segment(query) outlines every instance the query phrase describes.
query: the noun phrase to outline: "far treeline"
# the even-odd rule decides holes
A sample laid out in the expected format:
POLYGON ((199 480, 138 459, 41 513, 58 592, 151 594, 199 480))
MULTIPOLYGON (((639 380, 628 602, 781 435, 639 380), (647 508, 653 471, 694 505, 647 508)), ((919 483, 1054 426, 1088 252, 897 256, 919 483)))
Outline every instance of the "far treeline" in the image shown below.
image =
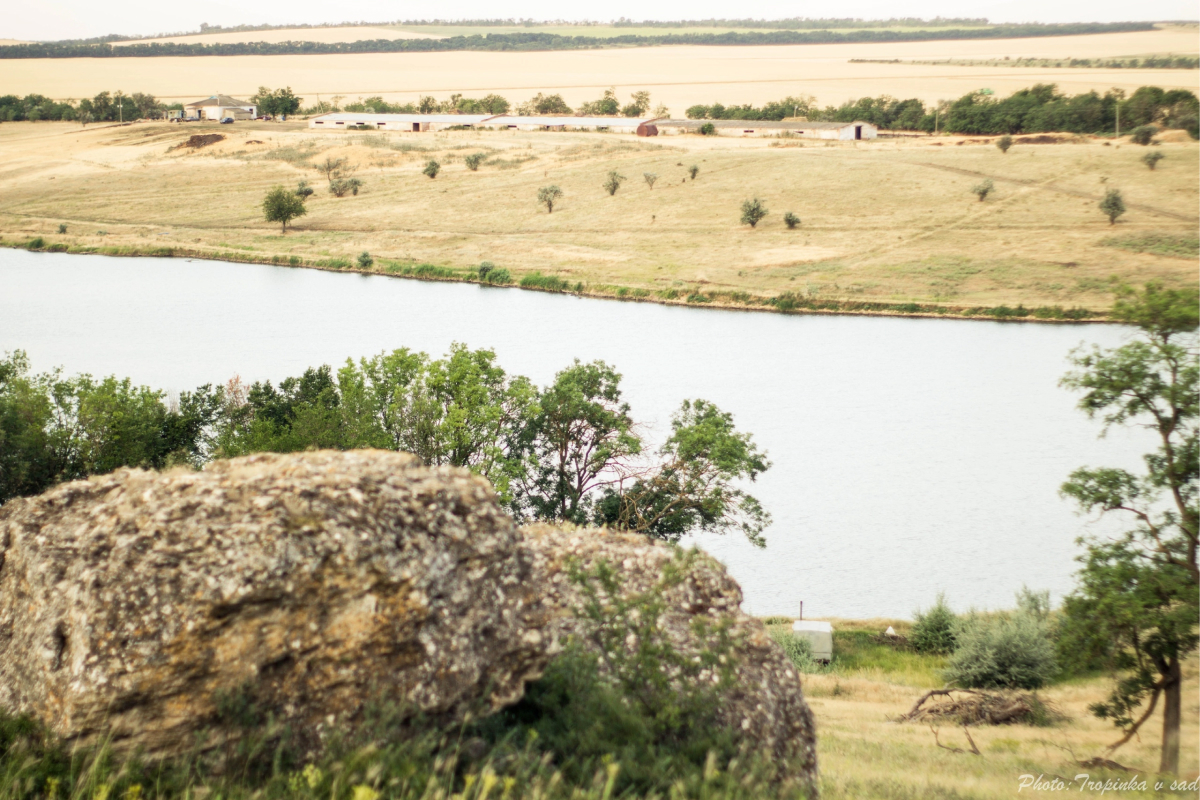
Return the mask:
POLYGON ((1144 86, 1127 96, 1118 88, 1101 95, 1094 91, 1075 95, 1060 94, 1055 84, 1039 84, 1000 100, 981 92, 971 92, 957 99, 928 107, 919 99, 900 100, 886 95, 850 100, 840 106, 818 107, 811 97, 790 97, 760 106, 694 105, 685 112, 690 119, 778 120, 799 115, 813 121, 870 122, 882 129, 993 135, 1045 132, 1068 132, 1086 134, 1115 133, 1119 106, 1121 131, 1151 124, 1186 129, 1196 139, 1200 102, 1193 91, 1144 86))
MULTIPOLYGON (((900 100, 886 95, 856 99, 837 106, 818 107, 811 96, 789 97, 762 105, 694 105, 685 111, 690 119, 737 120, 778 120, 799 116, 813 121, 870 122, 882 129, 991 135, 1054 132, 1109 135, 1117 131, 1118 106, 1122 132, 1146 125, 1185 129, 1195 138, 1199 137, 1200 101, 1194 91, 1145 86, 1127 96, 1121 89, 1072 95, 1061 94, 1055 84, 1038 84, 1001 100, 977 91, 930 107, 918 99, 900 100)), ((613 90, 606 90, 601 97, 572 109, 560 95, 538 95, 516 106, 495 93, 476 99, 457 94, 442 102, 431 96, 420 97, 417 103, 390 103, 377 96, 342 105, 325 101, 301 110, 302 100, 289 88, 273 90, 262 86, 251 99, 264 114, 324 113, 342 110, 361 113, 423 113, 500 114, 515 110, 517 114, 644 115, 652 112, 649 92, 633 92, 629 103, 622 105, 613 90)), ((157 117, 170 108, 182 108, 182 104, 165 105, 145 93, 102 92, 90 100, 56 101, 42 95, 0 95, 0 122, 29 120, 102 121, 157 117)), ((668 116, 668 109, 662 106, 653 109, 653 116, 668 116)))
POLYGON ((841 32, 829 30, 707 33, 670 33, 659 35, 624 35, 612 37, 574 36, 528 32, 448 37, 439 39, 379 39, 350 42, 310 42, 306 41, 223 43, 206 44, 170 42, 154 42, 114 47, 107 42, 91 44, 31 43, 0 46, 0 59, 23 58, 82 58, 184 56, 338 54, 349 53, 468 51, 543 51, 682 44, 691 45, 773 45, 1015 38, 1146 31, 1155 29, 1152 23, 1119 23, 1016 24, 979 28, 940 28, 929 30, 894 30, 867 28, 841 32))
POLYGON ((703 399, 682 401, 662 445, 652 452, 621 393, 621 375, 605 362, 572 363, 541 390, 523 376, 506 374, 491 351, 457 345, 441 360, 405 348, 346 363, 336 371, 324 365, 278 382, 244 383, 236 377, 220 386, 206 385, 173 398, 125 378, 31 372, 24 353, 0 354, 0 504, 14 497, 40 493, 54 484, 127 466, 155 469, 177 466, 200 468, 211 461, 259 452, 376 448, 414 453, 427 465, 462 467, 488 479, 514 518, 605 525, 673 542, 692 530, 739 531, 760 547, 771 516, 741 486, 771 466, 749 434, 735 429, 732 416, 703 399))

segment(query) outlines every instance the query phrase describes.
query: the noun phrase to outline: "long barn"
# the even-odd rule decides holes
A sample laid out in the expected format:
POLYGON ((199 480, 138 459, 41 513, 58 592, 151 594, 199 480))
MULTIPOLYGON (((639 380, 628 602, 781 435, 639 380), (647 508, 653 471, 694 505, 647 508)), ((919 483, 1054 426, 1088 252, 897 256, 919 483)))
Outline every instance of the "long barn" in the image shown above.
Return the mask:
POLYGON ((704 125, 712 125, 714 134, 722 136, 767 137, 798 137, 816 139, 848 141, 874 139, 879 135, 876 125, 862 121, 848 122, 814 122, 795 120, 769 121, 765 120, 659 119, 654 124, 663 135, 698 134, 704 125))

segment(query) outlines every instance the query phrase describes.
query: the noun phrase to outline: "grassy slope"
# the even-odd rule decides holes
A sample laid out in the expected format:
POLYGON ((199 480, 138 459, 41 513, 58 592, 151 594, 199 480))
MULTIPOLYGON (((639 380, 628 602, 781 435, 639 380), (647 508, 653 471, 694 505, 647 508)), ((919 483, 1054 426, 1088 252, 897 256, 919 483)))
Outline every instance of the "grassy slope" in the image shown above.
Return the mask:
POLYGON ((73 125, 16 123, 0 126, 0 234, 9 244, 40 235, 52 243, 144 249, 171 246, 195 253, 244 257, 350 258, 367 249, 383 270, 387 260, 445 265, 468 271, 484 259, 519 275, 535 270, 585 284, 592 293, 614 293, 618 285, 642 292, 796 294, 812 297, 897 303, 928 302, 954 306, 1043 305, 1106 307, 1110 276, 1134 282, 1154 278, 1177 285, 1196 279, 1196 257, 1164 254, 1164 247, 1126 249, 1106 242, 1151 237, 1194 239, 1200 199, 1195 177, 1200 149, 1191 141, 1163 145, 1167 157, 1152 173, 1139 160, 1144 148, 1100 143, 1017 145, 1006 155, 980 139, 824 145, 820 142, 664 137, 648 141, 618 135, 452 132, 433 135, 313 133, 301 127, 246 123, 230 126, 149 124, 81 130, 73 125), (318 189, 304 218, 285 236, 261 220, 258 204, 269 186, 309 179, 318 189), (333 199, 312 164, 328 156, 347 157, 366 184, 360 196, 333 199), (1095 200, 1107 186, 1121 187, 1127 201, 1179 215, 1182 219, 1134 208, 1113 228, 1099 212, 1095 200), (761 197, 772 212, 755 230, 738 223, 739 204, 751 195, 761 197), (201 150, 169 149, 193 133, 220 131, 228 140, 201 150), (538 187, 558 184, 566 194, 551 216, 534 201, 538 187), (996 177, 996 192, 982 204, 969 192, 984 174, 996 177), (599 185, 612 168, 629 178, 613 198, 599 185), (470 173, 461 158, 477 150, 489 153, 490 164, 470 173), (429 157, 444 164, 436 181, 420 174, 429 157), (796 231, 786 230, 781 216, 790 209, 804 220, 796 231), (689 164, 700 165, 699 179, 683 181, 689 164), (645 171, 660 176, 652 191, 641 178, 645 171))
MULTIPOLYGON (((1050 687, 1041 693, 1068 716, 1067 721, 1048 727, 1012 726, 973 729, 971 734, 983 755, 979 757, 938 748, 929 727, 888 721, 907 711, 923 692, 942 685, 938 673, 945 659, 901 652, 870 642, 870 636, 891 625, 904 634, 911 625, 897 620, 835 620, 835 659, 826 673, 804 676, 805 691, 818 723, 819 751, 824 799, 903 800, 922 798, 987 800, 1016 797, 1020 774, 1061 775, 1069 781, 1084 771, 1096 778, 1129 776, 1081 768, 1072 762, 1071 751, 1080 760, 1102 754, 1104 746, 1119 738, 1112 726, 1091 716, 1086 707, 1104 696, 1110 684, 1103 678, 1072 679, 1050 687)), ((1200 769, 1200 667, 1194 657, 1186 668, 1183 723, 1182 774, 1193 780, 1200 769)), ((1148 722, 1143 736, 1120 749, 1112 758, 1146 776, 1157 768, 1162 712, 1148 722)), ((968 748, 962 731, 944 724, 938 734, 943 745, 968 748)), ((1151 797, 1156 793, 1128 792, 1114 796, 1151 797)))

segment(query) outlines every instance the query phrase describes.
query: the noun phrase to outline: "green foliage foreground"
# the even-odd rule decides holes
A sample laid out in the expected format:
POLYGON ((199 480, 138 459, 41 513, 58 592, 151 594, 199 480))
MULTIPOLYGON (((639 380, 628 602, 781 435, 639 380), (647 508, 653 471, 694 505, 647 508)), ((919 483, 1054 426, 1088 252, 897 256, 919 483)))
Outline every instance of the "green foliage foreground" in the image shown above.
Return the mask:
MULTIPOLYGON (((34 375, 20 350, 0 360, 0 500, 41 492, 55 483, 130 466, 159 469, 175 465, 203 466, 208 461, 260 452, 294 452, 313 448, 398 450, 413 453, 429 466, 462 466, 488 479, 516 519, 604 524, 674 542, 692 530, 740 531, 759 546, 771 516, 740 485, 770 467, 748 434, 736 430, 731 416, 703 400, 685 401, 673 419, 671 433, 659 452, 650 452, 621 395, 621 375, 604 362, 575 363, 558 373, 552 384, 540 390, 525 377, 508 375, 496 362, 494 352, 455 345, 443 360, 405 349, 345 363, 336 373, 327 364, 282 381, 245 384, 237 377, 220 386, 206 384, 168 404, 163 393, 115 377, 63 376, 59 371, 34 375)), ((489 269, 487 279, 508 279, 489 269)))

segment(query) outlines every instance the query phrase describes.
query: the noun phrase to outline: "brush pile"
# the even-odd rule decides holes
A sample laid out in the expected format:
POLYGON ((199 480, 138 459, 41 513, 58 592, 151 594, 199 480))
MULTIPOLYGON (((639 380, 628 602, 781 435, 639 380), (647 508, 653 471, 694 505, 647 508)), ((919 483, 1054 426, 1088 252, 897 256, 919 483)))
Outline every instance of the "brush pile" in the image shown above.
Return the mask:
POLYGON ((910 711, 899 717, 897 721, 931 723, 942 721, 963 725, 1043 724, 1062 715, 1035 694, 1020 692, 991 693, 964 689, 941 689, 930 691, 918 699, 910 711))

